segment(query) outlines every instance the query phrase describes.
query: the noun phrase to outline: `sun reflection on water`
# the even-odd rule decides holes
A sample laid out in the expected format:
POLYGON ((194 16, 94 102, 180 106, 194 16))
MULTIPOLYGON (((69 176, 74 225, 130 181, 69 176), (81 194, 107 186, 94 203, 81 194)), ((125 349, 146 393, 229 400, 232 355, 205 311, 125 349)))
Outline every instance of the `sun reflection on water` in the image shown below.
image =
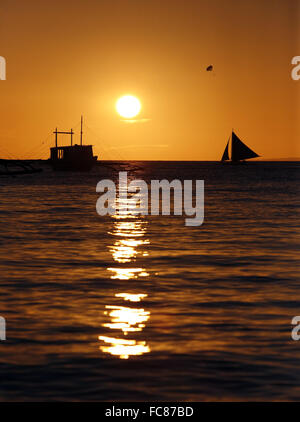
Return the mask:
POLYGON ((137 331, 141 331, 145 326, 144 322, 146 322, 149 318, 150 313, 141 308, 134 308, 119 306, 106 306, 106 309, 112 310, 109 312, 104 312, 110 316, 111 322, 102 325, 111 329, 121 329, 125 335, 129 332, 137 331))
POLYGON ((108 271, 111 271, 115 273, 115 274, 111 276, 111 279, 127 280, 140 277, 145 277, 149 276, 149 272, 148 274, 143 268, 126 268, 128 269, 122 268, 108 268, 108 271))
POLYGON ((107 344, 107 342, 111 346, 101 346, 100 348, 104 353, 108 353, 112 355, 118 356, 122 359, 127 359, 131 356, 135 356, 150 352, 149 346, 143 341, 138 342, 134 340, 128 340, 109 337, 99 336, 99 340, 100 340, 107 344))
MULTIPOLYGON (((115 267, 111 266, 106 269, 110 272, 110 280, 122 280, 126 281, 139 279, 143 279, 151 275, 141 266, 130 266, 126 265, 138 260, 139 256, 144 257, 148 257, 148 252, 143 248, 151 242, 144 237, 147 231, 146 226, 147 222, 140 218, 133 216, 122 201, 117 200, 118 210, 113 217, 113 229, 108 232, 114 239, 113 244, 108 247, 114 261, 119 265, 115 267)), ((99 349, 104 353, 119 357, 121 359, 127 359, 131 356, 136 356, 145 354, 150 352, 150 348, 144 340, 129 339, 128 337, 143 330, 146 326, 146 322, 150 319, 150 312, 142 308, 128 306, 110 305, 106 305, 104 313, 111 320, 101 325, 106 329, 114 330, 114 336, 99 336, 99 340, 102 344, 99 349), (127 338, 116 336, 118 331, 127 338)), ((143 293, 130 292, 130 284, 127 284, 126 291, 115 293, 115 298, 123 300, 127 302, 137 303, 143 301, 148 295, 143 293)))
POLYGON ((148 240, 125 239, 116 240, 113 246, 109 249, 112 254, 114 260, 119 263, 126 263, 131 262, 132 259, 137 257, 139 253, 146 257, 147 252, 140 252, 136 249, 142 245, 149 244, 148 240))
POLYGON ((118 293, 114 295, 116 296, 114 297, 120 297, 124 299, 126 301, 135 302, 139 302, 143 299, 149 295, 145 294, 138 294, 122 293, 118 293))

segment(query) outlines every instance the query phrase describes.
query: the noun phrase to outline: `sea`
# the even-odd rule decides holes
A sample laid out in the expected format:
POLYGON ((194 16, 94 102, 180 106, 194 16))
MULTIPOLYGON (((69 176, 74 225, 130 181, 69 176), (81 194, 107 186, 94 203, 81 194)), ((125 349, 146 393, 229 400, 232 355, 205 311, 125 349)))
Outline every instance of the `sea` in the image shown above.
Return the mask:
POLYGON ((300 401, 300 342, 292 338, 292 319, 300 314, 299 248, 300 162, 254 162, 242 165, 224 165, 214 162, 179 162, 123 161, 119 162, 103 162, 89 173, 55 172, 45 163, 36 164, 44 168, 43 173, 0 178, 0 316, 5 319, 6 340, 0 341, 0 401, 200 401, 300 401), (96 203, 100 195, 96 190, 97 183, 104 179, 118 182, 119 171, 127 172, 129 180, 141 179, 150 184, 152 180, 204 180, 204 223, 200 226, 190 227, 185 224, 186 215, 134 215, 130 212, 101 216, 96 212, 96 203))

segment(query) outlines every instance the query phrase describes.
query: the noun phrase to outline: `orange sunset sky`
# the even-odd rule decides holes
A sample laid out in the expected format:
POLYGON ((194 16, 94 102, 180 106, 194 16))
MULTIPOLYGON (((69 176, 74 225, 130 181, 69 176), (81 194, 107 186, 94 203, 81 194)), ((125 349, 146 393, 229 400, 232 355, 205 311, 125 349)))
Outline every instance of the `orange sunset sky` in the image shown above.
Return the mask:
POLYGON ((0 81, 1 113, 0 142, 0 158, 9 158, 5 154, 20 158, 47 158, 54 139, 47 136, 57 127, 61 130, 74 129, 77 135, 81 113, 92 132, 87 130, 85 142, 94 144, 95 153, 106 159, 181 160, 219 160, 232 128, 253 149, 264 158, 300 157, 298 116, 300 83, 291 79, 291 58, 300 54, 297 9, 300 0, 68 0, 0 0, 0 55, 5 57, 7 62, 7 81, 0 81), (125 122, 115 111, 115 101, 124 94, 136 95, 142 103, 142 110, 134 123, 125 122), (214 64, 214 72, 206 72, 206 66, 214 64))

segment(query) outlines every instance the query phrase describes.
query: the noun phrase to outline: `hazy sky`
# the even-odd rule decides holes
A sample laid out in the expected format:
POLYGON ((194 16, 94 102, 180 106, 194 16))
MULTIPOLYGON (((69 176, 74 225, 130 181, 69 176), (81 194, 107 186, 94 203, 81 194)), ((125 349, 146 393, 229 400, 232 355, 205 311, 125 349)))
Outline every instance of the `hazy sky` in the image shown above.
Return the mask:
POLYGON ((93 132, 87 132, 85 142, 95 144, 95 151, 101 158, 199 160, 220 159, 232 127, 248 145, 265 158, 300 156, 297 94, 300 90, 300 83, 291 79, 291 58, 300 54, 300 45, 298 41, 296 8, 300 0, 27 0, 0 0, 0 55, 7 59, 7 81, 0 81, 0 110, 1 114, 0 143, 0 159, 7 150, 14 156, 23 157, 47 158, 54 139, 46 137, 58 126, 62 131, 73 127, 77 134, 81 113, 93 132), (115 102, 122 94, 137 95, 143 106, 138 122, 130 124, 122 121, 115 111, 115 102), (214 64, 214 72, 204 71, 209 64, 214 64))

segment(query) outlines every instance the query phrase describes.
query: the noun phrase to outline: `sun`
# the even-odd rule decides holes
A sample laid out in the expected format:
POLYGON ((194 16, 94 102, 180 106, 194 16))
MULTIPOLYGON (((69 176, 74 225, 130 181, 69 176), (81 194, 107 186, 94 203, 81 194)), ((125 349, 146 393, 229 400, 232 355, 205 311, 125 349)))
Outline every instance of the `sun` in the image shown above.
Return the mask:
POLYGON ((138 98, 135 97, 131 95, 125 95, 127 96, 123 96, 117 100, 116 105, 116 109, 117 111, 120 115, 121 116, 125 118, 132 118, 138 115, 141 109, 141 104, 138 98))

